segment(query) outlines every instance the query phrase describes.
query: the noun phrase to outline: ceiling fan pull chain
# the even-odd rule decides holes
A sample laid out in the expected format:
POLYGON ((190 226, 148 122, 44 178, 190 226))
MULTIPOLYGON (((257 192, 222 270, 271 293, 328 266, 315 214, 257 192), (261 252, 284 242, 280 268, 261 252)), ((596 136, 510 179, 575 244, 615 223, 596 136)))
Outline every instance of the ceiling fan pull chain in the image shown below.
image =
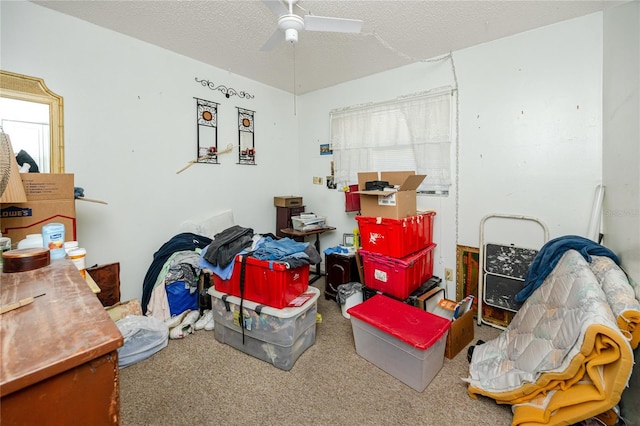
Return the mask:
POLYGON ((295 116, 297 111, 296 80, 296 54, 295 44, 291 47, 293 47, 293 92, 294 110, 294 114, 295 116))

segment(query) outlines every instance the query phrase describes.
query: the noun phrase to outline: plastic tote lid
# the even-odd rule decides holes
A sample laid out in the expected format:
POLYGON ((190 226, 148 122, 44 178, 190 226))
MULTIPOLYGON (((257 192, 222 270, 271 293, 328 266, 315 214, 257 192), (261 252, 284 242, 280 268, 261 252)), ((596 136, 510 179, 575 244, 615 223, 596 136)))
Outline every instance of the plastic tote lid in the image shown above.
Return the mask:
POLYGON ((439 340, 450 329, 451 321, 431 313, 383 295, 378 294, 347 310, 350 315, 379 329, 418 349, 426 350, 439 340))

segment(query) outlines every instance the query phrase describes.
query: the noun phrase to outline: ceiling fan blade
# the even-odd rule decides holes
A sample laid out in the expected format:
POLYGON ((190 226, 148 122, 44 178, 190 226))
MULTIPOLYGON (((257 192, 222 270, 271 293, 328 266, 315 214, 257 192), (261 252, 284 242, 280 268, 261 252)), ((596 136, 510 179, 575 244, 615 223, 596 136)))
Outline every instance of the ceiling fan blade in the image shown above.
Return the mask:
POLYGON ((276 17, 283 15, 288 13, 288 10, 283 4, 280 0, 262 0, 262 1, 276 17))
POLYGON ((261 48, 260 51, 268 51, 273 50, 283 39, 284 41, 284 35, 281 31, 277 29, 265 43, 261 48))
POLYGON ((305 26, 305 30, 312 31, 336 32, 349 33, 360 33, 363 24, 363 20, 348 19, 310 15, 305 15, 304 18, 305 26))

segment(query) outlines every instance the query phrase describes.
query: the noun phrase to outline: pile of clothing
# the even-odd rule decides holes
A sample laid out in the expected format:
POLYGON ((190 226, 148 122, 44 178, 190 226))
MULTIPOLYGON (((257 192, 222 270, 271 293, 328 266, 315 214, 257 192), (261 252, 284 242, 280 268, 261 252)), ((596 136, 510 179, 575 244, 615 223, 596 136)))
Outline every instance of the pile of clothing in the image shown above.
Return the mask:
POLYGON ((289 238, 283 238, 279 239, 271 234, 254 234, 252 228, 243 228, 236 225, 216 235, 213 242, 203 250, 199 266, 204 269, 210 270, 223 280, 229 280, 233 273, 236 255, 243 254, 251 256, 261 260, 277 261, 285 264, 288 269, 293 269, 305 265, 320 263, 321 257, 313 245, 305 242, 298 242, 289 238))
POLYGON ((198 330, 213 330, 215 326, 210 305, 210 299, 206 293, 208 286, 200 277, 210 272, 225 280, 230 279, 233 273, 236 255, 245 254, 259 259, 282 262, 289 268, 295 268, 307 264, 318 264, 322 259, 313 245, 305 242, 298 242, 288 238, 278 239, 271 234, 255 234, 253 229, 234 225, 215 235, 213 239, 192 233, 182 233, 175 236, 165 243, 154 255, 153 261, 144 279, 142 300, 141 304, 144 315, 151 316, 165 322, 169 330, 169 338, 176 339, 183 338, 198 330))

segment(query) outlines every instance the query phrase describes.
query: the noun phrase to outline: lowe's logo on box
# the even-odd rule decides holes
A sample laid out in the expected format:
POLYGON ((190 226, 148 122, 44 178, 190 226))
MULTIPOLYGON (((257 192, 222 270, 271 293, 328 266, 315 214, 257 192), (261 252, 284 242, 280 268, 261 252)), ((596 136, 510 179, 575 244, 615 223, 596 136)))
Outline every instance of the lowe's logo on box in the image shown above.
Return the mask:
POLYGON ((32 216, 32 209, 27 207, 10 206, 5 208, 0 211, 0 216, 3 218, 15 218, 28 217, 32 216))

